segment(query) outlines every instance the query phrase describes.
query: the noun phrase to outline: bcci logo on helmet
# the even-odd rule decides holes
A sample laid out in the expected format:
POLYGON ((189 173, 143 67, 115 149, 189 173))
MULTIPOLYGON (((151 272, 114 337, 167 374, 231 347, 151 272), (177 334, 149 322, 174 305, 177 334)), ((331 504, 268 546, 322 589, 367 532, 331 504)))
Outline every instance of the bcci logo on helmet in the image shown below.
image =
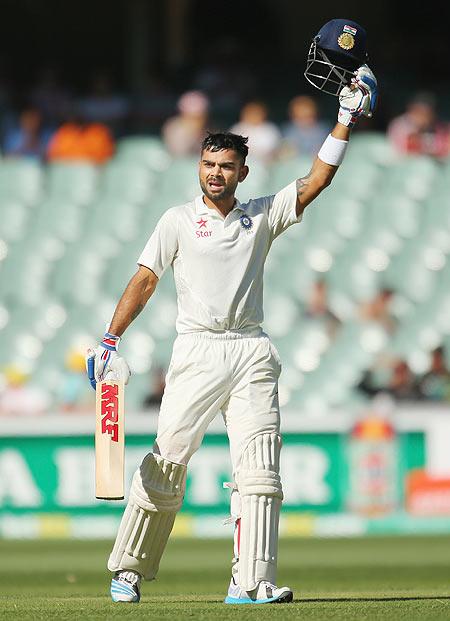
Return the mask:
POLYGON ((349 33, 344 33, 339 36, 338 39, 338 45, 345 50, 349 50, 353 48, 355 44, 355 41, 353 35, 349 33))

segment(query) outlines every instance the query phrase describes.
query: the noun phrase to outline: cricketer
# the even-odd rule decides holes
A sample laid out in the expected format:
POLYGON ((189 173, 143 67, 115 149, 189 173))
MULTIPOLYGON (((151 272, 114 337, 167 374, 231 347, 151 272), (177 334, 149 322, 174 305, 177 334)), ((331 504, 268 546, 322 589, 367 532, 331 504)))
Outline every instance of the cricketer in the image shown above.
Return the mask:
POLYGON ((305 208, 330 184, 345 155, 352 128, 360 116, 372 116, 377 96, 377 81, 367 65, 365 29, 351 20, 334 19, 323 26, 311 43, 305 76, 315 87, 339 97, 338 121, 330 135, 326 138, 309 172, 272 196, 261 197, 242 204, 235 197, 236 188, 248 175, 246 138, 232 133, 210 133, 202 143, 199 166, 200 195, 189 203, 173 207, 163 214, 138 260, 138 268, 121 297, 103 342, 88 353, 91 385, 106 378, 127 382, 130 374, 126 361, 117 353, 122 334, 147 303, 165 270, 171 265, 176 285, 178 306, 177 331, 158 420, 157 436, 152 451, 146 455, 133 478, 129 498, 108 563, 112 576, 111 595, 114 602, 139 602, 141 581, 154 579, 177 513, 182 505, 188 462, 201 443, 208 425, 220 411, 223 417, 229 439, 233 476, 231 486, 231 516, 235 523, 234 552, 226 604, 257 604, 291 602, 294 594, 289 587, 276 585, 279 513, 283 497, 279 466, 281 444, 278 386, 281 365, 277 351, 261 327, 263 319, 263 269, 272 242, 290 226, 301 221, 305 208))

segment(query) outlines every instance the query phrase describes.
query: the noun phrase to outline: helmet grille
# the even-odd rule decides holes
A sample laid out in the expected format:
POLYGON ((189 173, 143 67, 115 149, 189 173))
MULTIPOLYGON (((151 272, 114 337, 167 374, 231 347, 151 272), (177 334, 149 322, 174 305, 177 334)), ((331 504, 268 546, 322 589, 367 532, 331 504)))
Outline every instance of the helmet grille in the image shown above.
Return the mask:
POLYGON ((330 53, 326 54, 324 50, 318 47, 316 40, 313 40, 308 55, 306 69, 304 73, 307 80, 318 89, 331 95, 338 96, 342 88, 350 83, 357 65, 356 61, 351 61, 336 54, 330 53))

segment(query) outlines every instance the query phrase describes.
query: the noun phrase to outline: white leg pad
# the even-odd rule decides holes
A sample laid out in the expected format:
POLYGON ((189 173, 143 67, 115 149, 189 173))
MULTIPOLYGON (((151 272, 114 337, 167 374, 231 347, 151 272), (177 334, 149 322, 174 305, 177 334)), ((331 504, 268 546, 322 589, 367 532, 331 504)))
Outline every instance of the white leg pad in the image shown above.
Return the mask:
POLYGON ((278 530, 280 509, 283 496, 279 472, 279 460, 281 445, 281 437, 276 433, 265 433, 254 437, 244 451, 242 459, 242 466, 236 476, 241 505, 239 557, 237 577, 239 586, 246 591, 254 590, 262 579, 275 584, 276 577, 278 546, 278 530))
POLYGON ((124 569, 136 571, 147 580, 153 580, 159 568, 159 563, 174 523, 176 514, 181 507, 185 490, 186 466, 168 461, 159 455, 149 453, 145 458, 133 477, 128 504, 123 515, 115 543, 108 562, 108 570, 115 571, 124 569))

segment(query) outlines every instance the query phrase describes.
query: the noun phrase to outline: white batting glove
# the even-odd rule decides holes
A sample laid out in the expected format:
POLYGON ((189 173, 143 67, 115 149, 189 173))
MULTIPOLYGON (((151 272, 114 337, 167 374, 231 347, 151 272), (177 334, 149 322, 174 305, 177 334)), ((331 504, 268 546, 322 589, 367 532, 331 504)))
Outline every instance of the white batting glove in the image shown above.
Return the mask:
POLYGON ((339 95, 340 106, 338 116, 338 122, 348 127, 353 127, 360 116, 372 117, 376 104, 378 93, 377 81, 373 73, 367 65, 362 65, 355 73, 355 77, 351 80, 351 85, 343 87, 339 95))
POLYGON ((86 358, 86 365, 88 377, 92 387, 96 389, 96 383, 105 380, 112 380, 121 381, 127 385, 131 373, 127 363, 124 358, 117 354, 120 338, 107 332, 101 344, 95 350, 89 349, 86 358))

